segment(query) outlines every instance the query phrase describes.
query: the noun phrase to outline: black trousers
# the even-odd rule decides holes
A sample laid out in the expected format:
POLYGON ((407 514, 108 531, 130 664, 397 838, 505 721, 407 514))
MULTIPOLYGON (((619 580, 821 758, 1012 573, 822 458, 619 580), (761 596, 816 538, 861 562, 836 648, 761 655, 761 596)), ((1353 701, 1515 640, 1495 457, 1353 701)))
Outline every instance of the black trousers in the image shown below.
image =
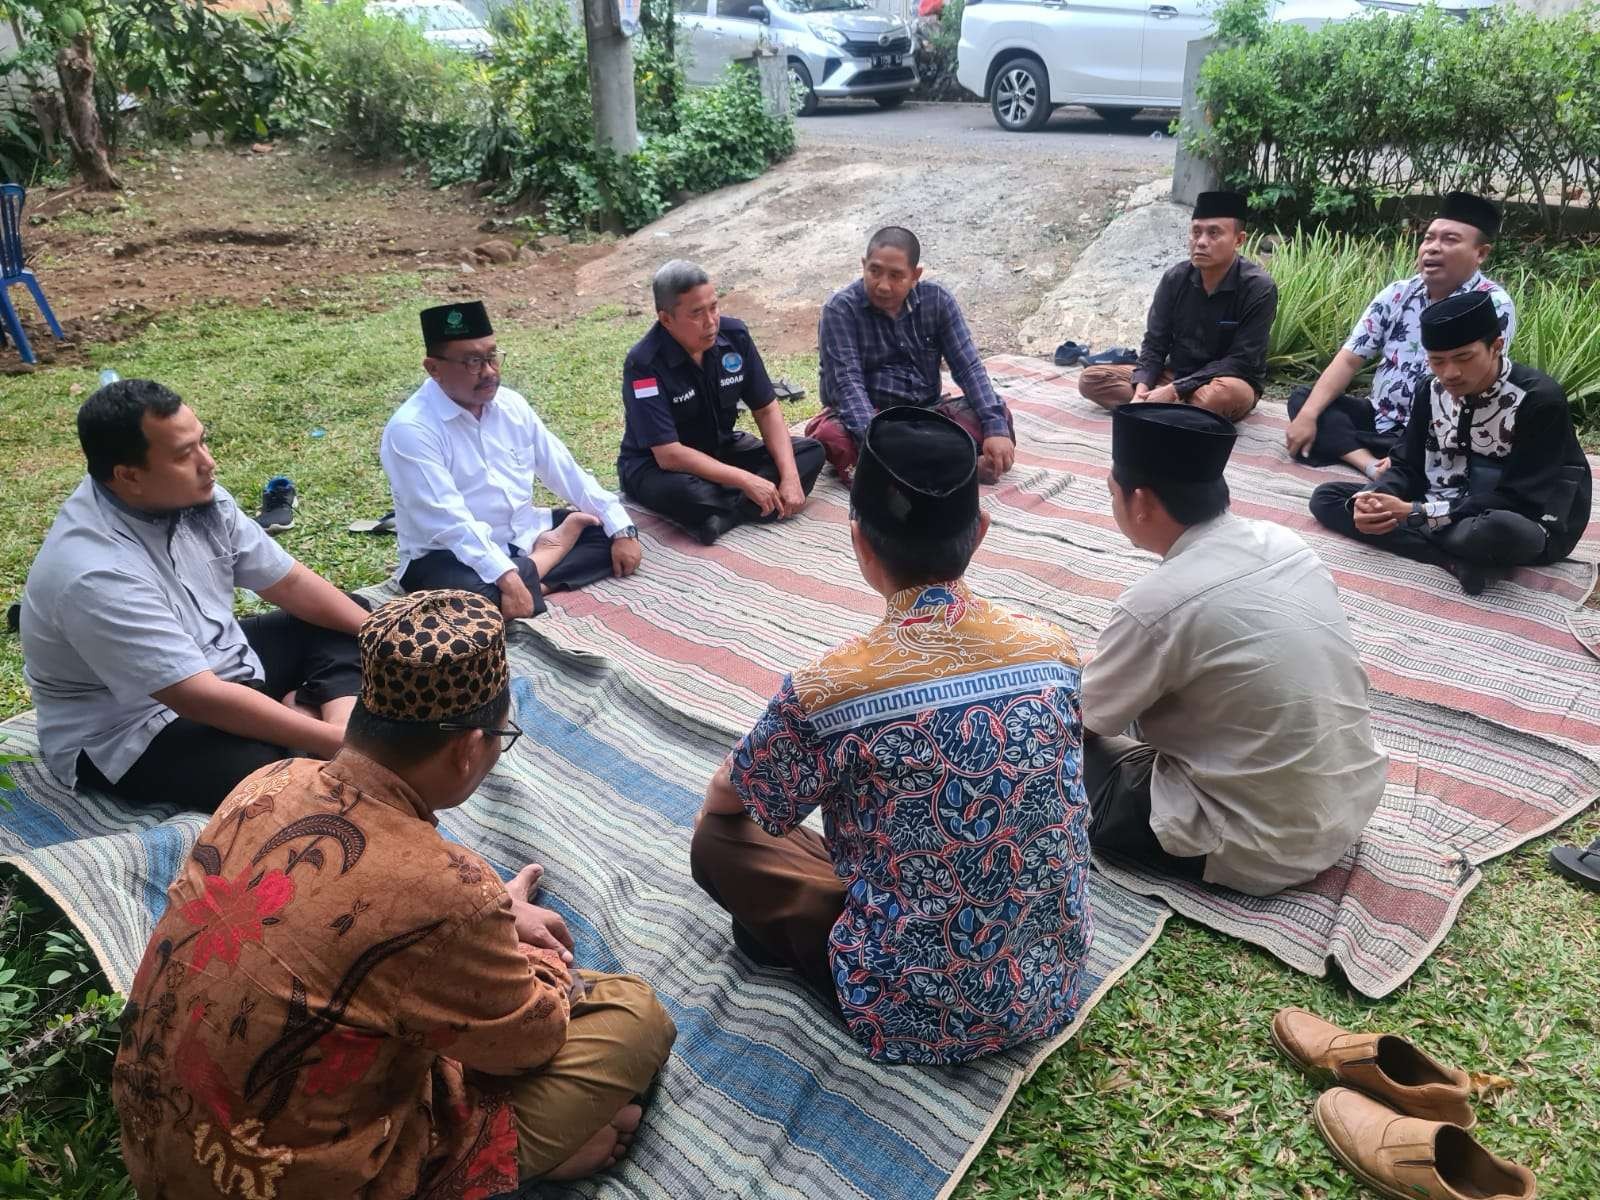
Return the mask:
MULTIPOLYGON (((722 518, 727 528, 759 518, 759 510, 740 490, 717 484, 688 473, 662 470, 652 459, 630 467, 622 479, 625 489, 636 501, 695 533, 712 517, 722 518)), ((736 440, 717 454, 720 461, 761 476, 776 484, 778 480, 777 465, 762 440, 741 431, 736 440)), ((826 460, 822 443, 808 437, 791 438, 796 467, 804 493, 809 495, 826 460)))
MULTIPOLYGON (((587 526, 570 552, 547 574, 542 577, 532 559, 507 548, 521 578, 533 597, 535 617, 547 609, 542 595, 544 586, 555 591, 578 588, 612 574, 611 541, 600 525, 587 526)), ((494 583, 485 583, 474 570, 461 563, 449 550, 439 549, 410 562, 400 578, 400 584, 407 592, 435 589, 458 589, 480 594, 498 607, 501 600, 500 588, 494 583)), ((552 510, 553 528, 560 525, 575 510, 564 508, 552 510)))
MULTIPOLYGON (((1346 393, 1339 396, 1319 417, 1316 438, 1303 454, 1302 460, 1313 466, 1326 466, 1342 461, 1344 456, 1356 450, 1365 450, 1379 458, 1388 457, 1400 440, 1400 433, 1384 434, 1376 432, 1374 411, 1369 400, 1346 393)), ((1298 416, 1312 390, 1307 387, 1297 387, 1291 391, 1287 403, 1288 414, 1291 420, 1298 416)))
POLYGON ((1133 738, 1119 736, 1101 737, 1085 731, 1083 749, 1084 784, 1090 807, 1090 843, 1095 852, 1112 854, 1184 879, 1203 880, 1206 856, 1184 857, 1170 854, 1161 844, 1150 826, 1151 804, 1151 778, 1156 752, 1152 747, 1133 738))
MULTIPOLYGON (((293 755, 289 748, 233 734, 181 715, 162 730, 135 763, 114 784, 81 752, 77 762, 79 786, 112 793, 138 806, 170 801, 192 810, 213 812, 239 782, 259 768, 293 755)), ((260 659, 266 678, 254 686, 275 700, 296 691, 298 701, 310 707, 359 694, 361 683, 360 658, 356 638, 307 623, 280 609, 239 621, 249 643, 260 659)), ((372 607, 364 597, 350 597, 366 608, 372 607)))
POLYGON ((1310 502, 1311 513, 1322 525, 1340 534, 1410 559, 1447 568, 1452 561, 1499 569, 1558 561, 1571 549, 1549 545, 1544 528, 1533 520, 1506 510, 1493 510, 1459 520, 1438 531, 1408 529, 1402 526, 1379 536, 1358 531, 1352 509, 1352 498, 1370 485, 1356 482, 1330 482, 1315 489, 1310 502))

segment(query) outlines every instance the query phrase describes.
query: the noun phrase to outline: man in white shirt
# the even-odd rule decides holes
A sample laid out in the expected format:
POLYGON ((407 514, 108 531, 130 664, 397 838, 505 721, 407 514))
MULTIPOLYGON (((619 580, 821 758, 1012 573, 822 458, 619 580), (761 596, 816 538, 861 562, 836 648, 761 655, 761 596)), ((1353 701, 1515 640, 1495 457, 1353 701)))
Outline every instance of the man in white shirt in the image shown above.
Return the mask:
POLYGON ((1336 862, 1357 839, 1380 800, 1387 775, 1387 756, 1374 742, 1369 720, 1368 685, 1330 573, 1299 536, 1276 525, 1231 516, 1224 471, 1236 434, 1225 419, 1191 405, 1126 405, 1113 412, 1113 470, 1108 482, 1117 527, 1135 544, 1164 560, 1120 597, 1083 677, 1084 777, 1092 814, 1090 837, 1094 850, 1133 859, 1172 874, 1262 896, 1305 882, 1336 862))
POLYGON ((391 416, 382 438, 380 457, 391 484, 401 565, 399 582, 407 590, 464 589, 484 596, 499 606, 506 619, 534 616, 544 611, 546 593, 583 586, 607 575, 625 576, 634 573, 643 555, 636 530, 619 500, 579 466, 565 445, 548 430, 521 395, 501 385, 496 339, 482 302, 429 307, 420 314, 429 379, 391 416), (573 507, 550 510, 533 503, 537 480, 573 507))

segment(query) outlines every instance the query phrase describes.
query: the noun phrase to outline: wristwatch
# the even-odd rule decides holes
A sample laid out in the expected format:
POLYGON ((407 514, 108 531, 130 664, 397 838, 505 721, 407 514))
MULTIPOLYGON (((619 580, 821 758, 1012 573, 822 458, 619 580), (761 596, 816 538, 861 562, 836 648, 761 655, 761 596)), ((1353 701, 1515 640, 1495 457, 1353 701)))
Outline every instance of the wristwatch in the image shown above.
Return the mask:
POLYGON ((626 539, 637 539, 638 533, 636 526, 630 524, 619 530, 611 536, 611 540, 626 539))
POLYGON ((1428 518, 1420 502, 1413 502, 1410 513, 1405 517, 1405 524, 1408 529, 1421 530, 1426 526, 1428 518))

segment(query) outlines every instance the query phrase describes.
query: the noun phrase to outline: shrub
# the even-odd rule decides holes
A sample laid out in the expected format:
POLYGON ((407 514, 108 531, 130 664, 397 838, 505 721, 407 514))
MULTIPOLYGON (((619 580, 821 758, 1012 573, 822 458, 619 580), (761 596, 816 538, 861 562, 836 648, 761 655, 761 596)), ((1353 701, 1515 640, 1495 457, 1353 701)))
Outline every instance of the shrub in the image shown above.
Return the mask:
MULTIPOLYGON (((1247 252, 1262 259, 1278 284, 1279 306, 1269 342, 1268 361, 1274 371, 1305 377, 1320 371, 1341 347, 1357 317, 1383 284, 1414 273, 1414 242, 1360 238, 1319 230, 1283 239, 1267 254, 1258 241, 1247 252)), ((1546 372, 1562 384, 1579 418, 1600 414, 1600 277, 1536 270, 1513 259, 1488 271, 1514 297, 1518 321, 1511 354, 1516 360, 1546 372)))
POLYGON ((1184 130, 1191 149, 1213 160, 1229 183, 1251 190, 1255 204, 1282 219, 1338 216, 1344 225, 1372 223, 1387 198, 1462 188, 1531 203, 1531 221, 1557 236, 1575 230, 1574 212, 1594 214, 1600 202, 1600 73, 1600 10, 1591 5, 1548 19, 1505 4, 1461 21, 1430 7, 1413 14, 1378 13, 1311 31, 1265 20, 1265 0, 1231 0, 1218 13, 1219 37, 1226 43, 1202 66, 1198 90, 1214 121, 1211 130, 1184 130))
POLYGON ((147 127, 160 136, 183 137, 198 131, 236 140, 265 138, 283 130, 282 107, 306 88, 310 63, 300 21, 269 6, 265 14, 219 11, 206 5, 175 0, 122 0, 106 8, 104 33, 100 39, 97 99, 103 125, 114 132, 121 116, 120 94, 125 91, 139 98, 147 127))
POLYGON ((923 99, 941 100, 966 98, 966 93, 956 79, 958 45, 966 0, 947 0, 937 20, 918 41, 918 98, 923 99))
POLYGON ((312 64, 305 92, 300 97, 299 127, 329 130, 339 145, 360 157, 373 159, 406 158, 429 166, 442 183, 478 177, 482 155, 474 149, 478 127, 488 120, 488 93, 482 67, 465 56, 436 48, 407 22, 366 13, 362 0, 337 0, 334 4, 309 6, 305 14, 307 47, 312 64))

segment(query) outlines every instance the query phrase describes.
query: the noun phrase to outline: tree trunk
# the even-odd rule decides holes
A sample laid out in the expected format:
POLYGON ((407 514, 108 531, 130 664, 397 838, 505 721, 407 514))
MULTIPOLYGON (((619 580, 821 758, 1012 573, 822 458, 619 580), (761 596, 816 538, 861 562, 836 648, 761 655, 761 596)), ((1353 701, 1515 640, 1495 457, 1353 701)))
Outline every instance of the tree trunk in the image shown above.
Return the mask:
POLYGON ((120 190, 123 185, 111 167, 105 140, 94 101, 94 58, 89 34, 86 29, 56 53, 56 64, 63 100, 66 133, 76 168, 86 185, 93 190, 120 190))

